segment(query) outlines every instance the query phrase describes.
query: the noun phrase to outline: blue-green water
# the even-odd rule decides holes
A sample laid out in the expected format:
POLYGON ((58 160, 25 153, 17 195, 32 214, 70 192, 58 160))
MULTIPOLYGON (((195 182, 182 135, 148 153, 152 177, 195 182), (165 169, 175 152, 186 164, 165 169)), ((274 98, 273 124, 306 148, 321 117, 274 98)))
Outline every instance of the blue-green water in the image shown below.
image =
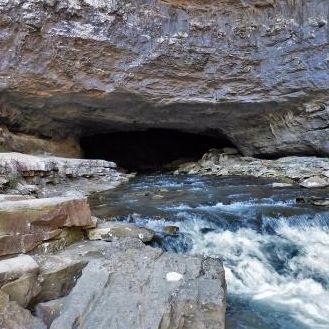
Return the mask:
POLYGON ((146 175, 137 177, 127 184, 113 191, 96 195, 91 200, 95 214, 104 218, 114 217, 118 220, 134 222, 138 225, 151 228, 157 232, 157 239, 153 244, 172 251, 204 254, 222 258, 224 262, 228 292, 227 329, 329 329, 329 209, 296 203, 296 197, 311 195, 326 196, 327 190, 308 190, 297 187, 283 188, 273 188, 270 181, 236 177, 219 178, 191 176, 146 175), (172 236, 163 233, 163 228, 168 225, 179 226, 179 234, 172 236))

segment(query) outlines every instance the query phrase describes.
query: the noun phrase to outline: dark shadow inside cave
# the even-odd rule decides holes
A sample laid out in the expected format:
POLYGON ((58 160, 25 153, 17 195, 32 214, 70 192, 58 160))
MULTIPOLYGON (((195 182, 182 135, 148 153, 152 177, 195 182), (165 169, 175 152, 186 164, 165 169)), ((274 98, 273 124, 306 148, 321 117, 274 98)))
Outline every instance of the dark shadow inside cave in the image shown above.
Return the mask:
POLYGON ((177 161, 194 161, 200 159, 205 152, 212 148, 232 147, 232 145, 226 138, 208 136, 183 132, 175 130, 165 129, 152 129, 144 131, 116 132, 82 137, 81 144, 85 158, 94 159, 103 159, 116 162, 118 166, 127 170, 140 172, 164 170, 169 168, 168 164, 177 161))

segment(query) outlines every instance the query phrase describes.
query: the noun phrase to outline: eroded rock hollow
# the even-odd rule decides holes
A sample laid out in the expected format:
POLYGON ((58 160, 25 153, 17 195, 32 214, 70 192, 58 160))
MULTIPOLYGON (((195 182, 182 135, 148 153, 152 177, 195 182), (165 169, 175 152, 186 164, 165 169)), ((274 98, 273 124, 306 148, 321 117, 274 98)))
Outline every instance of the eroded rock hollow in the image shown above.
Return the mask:
POLYGON ((328 33, 329 8, 327 1, 247 0, 200 1, 167 0, 129 0, 119 1, 87 0, 43 1, 29 0, 7 1, 0 1, 1 36, 0 59, 1 66, 0 83, 0 120, 12 131, 56 139, 69 138, 77 139, 86 136, 122 131, 132 131, 152 129, 173 129, 205 135, 216 133, 231 142, 245 155, 268 157, 292 154, 325 154, 329 153, 328 136, 328 88, 329 84, 328 33))

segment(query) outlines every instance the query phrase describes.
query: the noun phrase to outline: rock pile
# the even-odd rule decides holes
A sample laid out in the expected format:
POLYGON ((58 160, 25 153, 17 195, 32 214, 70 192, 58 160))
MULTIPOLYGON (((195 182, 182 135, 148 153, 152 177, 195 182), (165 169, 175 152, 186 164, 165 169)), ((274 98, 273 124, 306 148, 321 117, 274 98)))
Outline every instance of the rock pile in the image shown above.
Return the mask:
MULTIPOLYGON (((273 178, 288 183, 297 183, 306 188, 325 187, 329 187, 329 159, 316 157, 303 157, 295 156, 280 158, 276 160, 270 160, 258 159, 250 157, 243 157, 237 153, 233 154, 220 149, 212 149, 202 157, 199 161, 195 162, 186 163, 180 166, 175 172, 177 174, 188 174, 211 175, 223 176, 236 175, 260 177, 273 178)), ((275 185, 279 187, 283 185, 275 185)))

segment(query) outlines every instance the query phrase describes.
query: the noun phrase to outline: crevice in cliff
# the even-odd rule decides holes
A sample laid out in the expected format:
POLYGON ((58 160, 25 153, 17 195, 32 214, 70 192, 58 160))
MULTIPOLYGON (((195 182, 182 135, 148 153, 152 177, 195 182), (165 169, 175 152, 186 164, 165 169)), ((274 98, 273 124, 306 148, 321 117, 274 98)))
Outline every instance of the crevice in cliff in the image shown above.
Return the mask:
POLYGON ((141 172, 162 170, 174 168, 173 162, 178 163, 184 161, 195 161, 201 158, 203 154, 212 148, 232 147, 232 143, 223 137, 214 137, 189 133, 168 129, 150 129, 145 131, 114 132, 112 133, 87 136, 81 138, 81 145, 85 158, 94 159, 102 159, 114 161, 122 168, 132 171, 136 171, 141 172))

